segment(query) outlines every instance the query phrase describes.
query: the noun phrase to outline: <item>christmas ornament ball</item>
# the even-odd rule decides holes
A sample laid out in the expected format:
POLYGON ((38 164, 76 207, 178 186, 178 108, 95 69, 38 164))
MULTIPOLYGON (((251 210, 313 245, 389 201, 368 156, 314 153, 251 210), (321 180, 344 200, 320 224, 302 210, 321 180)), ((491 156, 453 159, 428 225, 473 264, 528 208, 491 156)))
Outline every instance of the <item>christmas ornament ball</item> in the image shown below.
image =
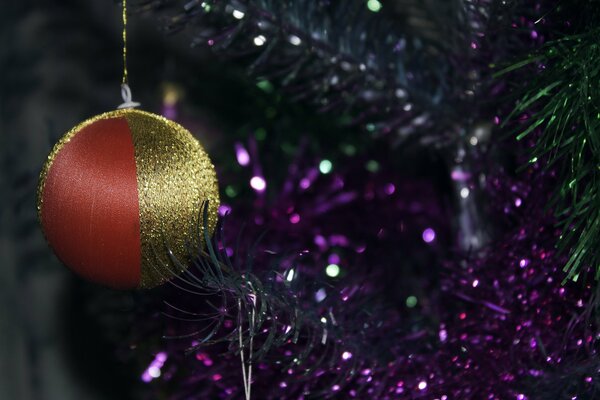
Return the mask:
POLYGON ((99 115, 85 121, 66 133, 53 148, 40 174, 37 203, 38 215, 45 237, 59 259, 81 277, 116 289, 151 288, 165 282, 181 271, 187 263, 190 249, 201 244, 204 225, 212 232, 216 224, 219 203, 218 186, 215 170, 208 156, 198 141, 185 129, 176 123, 155 114, 132 109, 122 109, 99 115), (173 263, 167 252, 171 251, 180 262, 173 263), (205 203, 208 211, 207 222, 202 219, 205 203))

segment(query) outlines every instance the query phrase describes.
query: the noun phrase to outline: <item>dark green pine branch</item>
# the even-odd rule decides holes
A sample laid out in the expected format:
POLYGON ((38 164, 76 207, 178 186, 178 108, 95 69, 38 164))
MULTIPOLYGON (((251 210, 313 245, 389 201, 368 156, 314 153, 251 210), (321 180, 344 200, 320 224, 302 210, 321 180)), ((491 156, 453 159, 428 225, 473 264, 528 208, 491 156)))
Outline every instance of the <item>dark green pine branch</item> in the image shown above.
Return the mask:
POLYGON ((600 20, 596 19, 585 27, 582 33, 565 37, 547 44, 535 55, 500 72, 502 74, 528 65, 537 68, 536 76, 530 84, 513 112, 513 116, 533 113, 524 128, 520 128, 517 138, 521 140, 536 132, 535 145, 531 151, 530 163, 543 159, 548 161, 548 168, 556 168, 559 173, 557 187, 549 206, 554 209, 562 231, 557 247, 569 257, 564 269, 566 273, 565 281, 578 279, 581 274, 590 269, 595 272, 595 278, 600 279, 600 20))

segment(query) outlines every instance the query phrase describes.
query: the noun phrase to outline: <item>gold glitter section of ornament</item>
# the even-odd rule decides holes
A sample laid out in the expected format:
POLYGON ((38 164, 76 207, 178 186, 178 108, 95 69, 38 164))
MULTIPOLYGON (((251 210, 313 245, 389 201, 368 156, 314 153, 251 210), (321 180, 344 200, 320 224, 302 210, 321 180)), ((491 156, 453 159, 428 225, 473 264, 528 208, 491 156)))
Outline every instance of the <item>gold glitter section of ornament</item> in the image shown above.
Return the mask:
POLYGON ((61 151, 65 144, 69 142, 72 138, 86 127, 98 121, 99 120, 124 116, 130 110, 117 110, 98 115, 84 121, 74 127, 59 139, 48 156, 46 161, 40 173, 37 190, 37 207, 38 219, 41 224, 41 215, 43 203, 43 196, 42 196, 48 173, 58 153, 61 151))
POLYGON ((219 203, 218 184, 215 170, 207 154, 197 140, 185 128, 174 122, 157 115, 129 108, 124 115, 128 122, 134 143, 139 202, 142 260, 140 287, 145 288, 153 287, 173 278, 173 275, 181 272, 189 262, 190 250, 202 245, 202 228, 205 223, 202 219, 204 203, 208 201, 208 220, 206 224, 211 235, 215 227, 219 203), (168 258, 167 248, 180 263, 179 268, 168 258))

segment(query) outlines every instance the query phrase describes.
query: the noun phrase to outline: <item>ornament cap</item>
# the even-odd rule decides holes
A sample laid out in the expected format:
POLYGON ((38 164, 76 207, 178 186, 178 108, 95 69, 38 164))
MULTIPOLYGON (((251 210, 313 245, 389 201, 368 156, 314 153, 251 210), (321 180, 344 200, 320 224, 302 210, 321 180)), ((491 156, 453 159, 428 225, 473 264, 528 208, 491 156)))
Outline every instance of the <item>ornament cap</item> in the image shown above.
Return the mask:
POLYGON ((132 93, 130 88, 128 84, 127 83, 123 83, 122 85, 121 83, 121 93, 123 101, 123 103, 118 106, 117 109, 127 109, 139 107, 141 104, 138 102, 134 102, 132 99, 132 93))

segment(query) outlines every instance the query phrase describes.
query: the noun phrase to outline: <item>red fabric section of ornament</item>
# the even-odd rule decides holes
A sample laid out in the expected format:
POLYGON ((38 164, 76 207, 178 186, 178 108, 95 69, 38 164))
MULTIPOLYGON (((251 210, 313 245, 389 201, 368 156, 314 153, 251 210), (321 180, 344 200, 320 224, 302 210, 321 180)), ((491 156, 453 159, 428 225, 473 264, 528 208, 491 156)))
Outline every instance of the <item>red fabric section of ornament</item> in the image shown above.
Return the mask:
POLYGON ((129 127, 125 118, 111 118, 99 120, 83 128, 59 151, 49 169, 43 191, 41 216, 45 236, 61 261, 85 279, 119 289, 135 288, 140 284, 141 248, 139 206, 134 145, 129 127))

